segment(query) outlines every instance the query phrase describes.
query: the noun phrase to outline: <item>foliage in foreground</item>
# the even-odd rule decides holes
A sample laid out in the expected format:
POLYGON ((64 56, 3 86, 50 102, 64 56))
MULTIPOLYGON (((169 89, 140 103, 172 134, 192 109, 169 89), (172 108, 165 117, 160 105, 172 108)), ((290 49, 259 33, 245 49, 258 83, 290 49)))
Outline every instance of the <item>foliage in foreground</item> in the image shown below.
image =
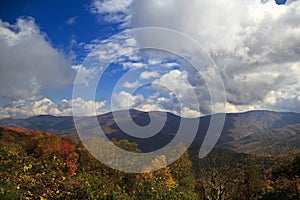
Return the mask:
MULTIPOLYGON (((299 199, 299 177, 300 155, 288 157, 256 157, 239 154, 225 150, 214 149, 206 158, 199 160, 194 154, 198 150, 191 149, 182 155, 180 159, 169 166, 156 171, 140 174, 130 174, 111 169, 102 164, 90 155, 84 146, 80 143, 75 143, 67 138, 59 137, 49 134, 16 128, 0 128, 0 199, 123 199, 196 199, 207 200, 240 199, 261 199, 265 200, 278 199, 299 199)), ((129 151, 140 152, 136 144, 125 140, 113 140, 116 145, 129 151)), ((158 159, 163 161, 166 157, 162 156, 158 159)))

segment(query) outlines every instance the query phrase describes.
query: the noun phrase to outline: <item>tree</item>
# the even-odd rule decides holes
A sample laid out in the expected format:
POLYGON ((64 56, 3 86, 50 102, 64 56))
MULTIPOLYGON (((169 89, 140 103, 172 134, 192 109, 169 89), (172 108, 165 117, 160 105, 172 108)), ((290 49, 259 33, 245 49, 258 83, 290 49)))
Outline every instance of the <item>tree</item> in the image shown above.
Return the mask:
POLYGON ((254 165, 250 163, 249 163, 243 173, 243 185, 240 187, 239 188, 240 191, 243 195, 243 199, 248 200, 255 199, 259 198, 263 191, 264 185, 265 185, 263 179, 262 179, 257 167, 254 165))
POLYGON ((178 183, 179 187, 182 188, 183 191, 189 191, 193 192, 195 188, 195 177, 193 168, 192 163, 189 156, 189 153, 186 151, 180 158, 170 165, 171 174, 178 183))
POLYGON ((292 182, 292 183, 294 190, 295 196, 294 198, 298 200, 300 199, 299 190, 298 188, 300 175, 300 154, 299 154, 295 156, 290 160, 289 161, 274 168, 272 173, 274 178, 278 180, 279 179, 287 179, 292 182))

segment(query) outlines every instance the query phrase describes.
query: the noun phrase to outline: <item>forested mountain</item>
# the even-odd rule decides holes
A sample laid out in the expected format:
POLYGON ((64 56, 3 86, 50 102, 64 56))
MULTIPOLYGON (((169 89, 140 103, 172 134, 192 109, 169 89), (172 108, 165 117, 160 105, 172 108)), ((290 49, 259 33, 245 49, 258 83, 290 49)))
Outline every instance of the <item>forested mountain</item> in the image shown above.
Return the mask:
MULTIPOLYGON (((270 200, 277 199, 292 200, 299 199, 299 188, 300 154, 291 154, 287 156, 256 156, 238 153, 226 149, 216 148, 203 159, 198 158, 198 147, 196 143, 175 162, 168 166, 156 171, 137 174, 124 173, 110 168, 97 161, 85 148, 80 141, 73 141, 69 138, 47 133, 19 128, 0 127, 0 199, 123 199, 154 199, 208 200, 213 199, 246 200, 251 199, 270 200)), ((113 140, 114 144, 129 151, 140 152, 137 144, 124 140, 113 140)), ((166 156, 162 155, 152 160, 154 162, 165 162, 166 156)))
MULTIPOLYGON (((264 111, 249 111, 251 112, 227 114, 223 130, 217 146, 243 153, 267 155, 278 155, 287 152, 300 150, 300 114, 295 113, 264 111)), ((178 129, 181 120, 196 120, 194 119, 187 119, 179 117, 170 113, 166 113, 167 119, 163 129, 156 135, 150 138, 142 139, 130 136, 121 130, 116 123, 112 113, 107 113, 97 117, 100 125, 109 138, 114 138, 120 140, 125 139, 139 144, 139 148, 143 151, 152 151, 160 148, 172 140, 178 129)), ((25 119, 4 119, 0 120, 0 126, 6 126, 21 127, 34 130, 39 130, 56 134, 56 135, 77 137, 74 122, 72 117, 59 117, 45 115, 41 116, 36 116, 25 119)), ((211 117, 211 116, 200 117, 200 124, 197 135, 195 139, 195 144, 201 144, 206 133, 211 117)), ((134 122, 141 126, 144 126, 150 123, 149 113, 135 110, 130 110, 131 116, 134 122)), ((162 120, 165 113, 157 112, 153 112, 150 114, 158 120, 162 120)), ((97 135, 95 127, 88 127, 87 132, 92 135, 97 135)), ((89 121, 91 117, 82 117, 82 121, 89 121)), ((130 119, 125 117, 121 123, 126 123, 130 119)), ((116 111, 122 114, 126 111, 116 111)))

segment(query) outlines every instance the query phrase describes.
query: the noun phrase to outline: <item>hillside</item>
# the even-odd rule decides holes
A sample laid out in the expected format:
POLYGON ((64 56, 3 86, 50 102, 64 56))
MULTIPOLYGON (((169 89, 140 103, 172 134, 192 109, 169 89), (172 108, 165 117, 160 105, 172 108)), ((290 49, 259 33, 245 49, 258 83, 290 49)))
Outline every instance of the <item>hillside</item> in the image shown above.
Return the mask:
MULTIPOLYGON (((122 200, 159 199, 176 199, 203 200, 214 199, 245 200, 249 199, 258 200, 265 200, 278 199, 293 200, 297 198, 294 181, 295 177, 299 177, 300 155, 295 157, 290 155, 286 157, 280 156, 274 157, 253 156, 215 147, 203 160, 198 158, 198 146, 194 145, 176 161, 170 165, 157 171, 138 174, 125 173, 109 168, 93 158, 80 142, 73 143, 67 138, 56 136, 52 134, 20 128, 0 127, 0 199, 118 199, 122 200)), ((136 144, 125 140, 114 141, 115 144, 122 148, 137 152, 139 151, 136 144)), ((153 162, 163 162, 167 157, 163 155, 153 160, 153 162)), ((113 153, 108 149, 108 154, 114 157, 113 153)))
POLYGON ((0 120, 0 126, 15 127, 21 127, 27 129, 36 130, 40 130, 40 131, 53 133, 60 136, 66 135, 70 134, 71 131, 75 130, 74 124, 72 116, 65 116, 59 117, 48 115, 38 115, 40 116, 35 116, 24 119, 16 119, 8 118, 0 120))
MULTIPOLYGON (((243 153, 267 155, 276 155, 292 151, 300 151, 300 114, 285 112, 259 111, 249 111, 251 112, 227 114, 223 130, 217 146, 243 153)), ((191 121, 196 119, 184 119, 167 112, 167 119, 163 128, 159 133, 152 137, 144 139, 130 136, 120 129, 114 120, 112 113, 97 116, 99 123, 104 131, 110 139, 115 138, 119 140, 126 139, 139 144, 139 148, 145 152, 153 151, 162 147, 172 140, 178 129, 181 120, 191 121)), ((4 119, 0 120, 0 125, 5 126, 12 126, 54 133, 58 135, 68 135, 76 138, 75 126, 72 117, 36 116, 25 119, 4 119)), ((200 117, 200 124, 197 135, 195 139, 195 144, 202 144, 203 139, 207 130, 211 116, 200 117)), ((135 110, 130 110, 131 116, 134 122, 141 126, 144 126, 150 123, 149 113, 135 110)), ((88 127, 86 131, 91 137, 97 135, 96 127, 88 127)), ((151 114, 158 120, 163 120, 161 112, 152 112, 151 114)), ((82 117, 81 121, 88 123, 91 117, 82 117)), ((121 122, 126 124, 129 119, 125 117, 121 122)), ((122 113, 125 111, 116 111, 122 113)), ((138 134, 146 134, 144 133, 135 133, 138 134)))
POLYGON ((218 143, 219 147, 228 148, 240 152, 252 154, 272 155, 276 155, 290 151, 300 151, 300 128, 299 124, 300 118, 300 114, 294 113, 285 113, 266 111, 252 111, 250 112, 235 114, 227 114, 226 121, 223 131, 218 143))

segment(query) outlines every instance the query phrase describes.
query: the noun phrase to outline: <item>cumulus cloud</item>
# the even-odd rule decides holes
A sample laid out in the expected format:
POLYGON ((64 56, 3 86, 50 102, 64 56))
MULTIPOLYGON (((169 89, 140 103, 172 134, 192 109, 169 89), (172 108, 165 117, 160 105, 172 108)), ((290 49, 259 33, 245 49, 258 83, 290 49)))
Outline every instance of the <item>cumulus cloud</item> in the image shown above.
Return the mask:
MULTIPOLYGON (((224 0, 214 1, 192 0, 187 3, 183 0, 135 0, 93 0, 90 11, 107 21, 121 23, 121 26, 136 27, 154 26, 175 29, 191 37, 201 44, 217 65, 224 81, 227 95, 226 110, 230 112, 244 111, 248 109, 258 109, 299 110, 300 99, 298 93, 300 86, 300 1, 291 0, 285 5, 277 6, 274 1, 252 1, 224 0)), ((124 33, 102 41, 96 39, 83 47, 90 52, 89 56, 97 58, 97 63, 104 67, 112 62, 117 62, 126 70, 144 70, 137 81, 132 80, 123 82, 123 88, 132 89, 144 80, 156 78, 151 88, 168 94, 171 98, 155 97, 147 99, 141 95, 133 95, 125 91, 121 91, 113 95, 113 104, 119 109, 137 106, 145 110, 161 110, 163 105, 164 109, 179 114, 178 100, 185 102, 180 112, 184 116, 196 116, 200 114, 197 110, 197 105, 191 102, 189 98, 194 91, 205 108, 200 112, 209 115, 210 106, 214 113, 221 110, 222 102, 211 105, 208 88, 197 72, 189 69, 177 70, 183 64, 170 59, 163 60, 168 56, 154 57, 149 60, 146 54, 139 54, 136 50, 140 41, 132 35, 124 33), (140 59, 141 55, 147 57, 145 60, 140 59), (159 67, 154 70, 154 66, 159 67)), ((23 21, 30 25, 25 29, 20 25, 11 25, 4 22, 1 23, 1 31, 5 49, 23 42, 23 37, 31 34, 40 41, 44 42, 45 46, 57 53, 58 57, 52 57, 56 62, 65 56, 57 52, 45 38, 34 23, 27 19, 23 21), (21 31, 14 31, 16 27, 21 31)), ((21 84, 14 88, 15 96, 21 97, 38 95, 40 90, 48 85, 38 77, 26 75, 27 89, 17 89, 21 84)), ((88 86, 92 76, 98 73, 95 68, 87 68, 82 65, 72 66, 73 71, 81 71, 80 83, 88 86)), ((208 63, 203 63, 202 69, 204 73, 210 74, 213 81, 215 72, 208 63)), ((197 53, 197 49, 189 49, 191 60, 201 59, 197 53)), ((161 38, 151 35, 152 37, 141 37, 152 42, 163 42, 156 39, 166 40, 166 36, 161 38)), ((173 49, 183 50, 180 41, 175 40, 170 45, 177 46, 173 49)), ((221 94, 221 88, 210 88, 212 93, 221 94)), ((55 106, 51 112, 55 112, 55 106)))
POLYGON ((157 102, 163 105, 170 104, 173 106, 168 106, 167 109, 172 109, 174 113, 178 114, 185 117, 193 117, 201 115, 200 110, 200 102, 194 87, 189 80, 189 75, 186 71, 172 70, 167 73, 161 76, 160 78, 153 81, 152 88, 153 88, 164 93, 167 93, 170 98, 169 99, 162 97, 157 98, 157 102))
POLYGON ((189 93, 193 88, 189 82, 188 79, 188 73, 184 71, 175 70, 171 70, 171 71, 161 76, 160 78, 153 81, 153 87, 159 89, 169 91, 172 93, 176 93, 180 99, 181 98, 182 98, 190 96, 189 93))
POLYGON ((97 78, 97 75, 101 69, 102 68, 96 67, 87 68, 82 65, 75 65, 71 67, 73 68, 72 69, 76 70, 78 74, 76 78, 77 78, 76 83, 77 84, 82 84, 88 87, 92 81, 97 78))
POLYGON ((148 60, 148 64, 151 65, 156 65, 161 63, 161 60, 160 60, 156 58, 151 58, 149 59, 148 60))
POLYGON ((156 111, 168 112, 169 111, 165 109, 156 104, 152 103, 147 103, 149 104, 143 104, 139 106, 138 105, 138 109, 145 112, 156 111))
MULTIPOLYGON (((253 1, 227 0, 212 1, 192 0, 187 3, 183 0, 135 0, 93 0, 90 11, 108 22, 117 22, 128 27, 143 27, 147 26, 171 28, 181 32, 191 37, 201 44, 218 66, 224 82, 227 96, 226 109, 233 111, 242 111, 253 108, 280 109, 287 109, 296 110, 299 102, 298 96, 293 93, 299 90, 300 74, 299 70, 300 66, 300 1, 294 0, 287 1, 286 5, 276 5, 275 1, 263 1, 259 0, 253 1), (290 106, 284 106, 285 102, 290 106)), ((122 58, 117 60, 125 70, 145 69, 139 79, 158 78, 153 72, 149 73, 151 64, 161 66, 159 74, 165 73, 162 68, 180 67, 177 62, 163 63, 161 58, 148 59, 146 63, 140 62, 135 48, 138 47, 140 41, 132 35, 122 34, 103 41, 96 40, 84 47, 89 50, 94 49, 99 43, 102 47, 97 49, 92 53, 105 63, 117 57, 127 54, 126 59, 122 58)), ((209 92, 205 82, 201 80, 195 71, 184 69, 186 71, 174 71, 160 79, 156 80, 157 83, 164 84, 172 89, 181 88, 181 93, 188 96, 190 92, 184 92, 184 86, 191 85, 201 101, 204 113, 208 114, 210 105, 217 113, 223 102, 219 102, 215 105, 211 105, 209 92), (184 81, 178 77, 184 77, 178 72, 187 74, 184 81)), ((215 72, 207 63, 203 63, 202 70, 210 74, 213 80, 215 72)), ((163 43, 166 37, 161 38, 151 35, 153 37, 141 37, 145 40, 163 43)), ((200 59, 196 49, 189 49, 191 60, 200 59)), ((180 41, 174 40, 171 45, 176 46, 179 52, 182 47, 180 41)), ((211 92, 218 94, 222 94, 221 88, 210 88, 211 92)), ((135 84, 128 82, 124 84, 124 88, 132 88, 135 84)), ((195 110, 194 105, 186 107, 191 110, 195 110)), ((36 82, 34 78, 31 82, 33 86, 36 82)), ((156 87, 159 91, 164 89, 156 87)))
POLYGON ((72 113, 72 104, 74 109, 76 109, 76 113, 80 113, 80 116, 90 116, 95 114, 101 114, 106 111, 104 109, 104 108, 106 105, 106 101, 101 101, 85 100, 81 98, 77 98, 72 100, 67 100, 65 99, 61 101, 58 105, 58 107, 61 111, 61 115, 71 115, 72 113))
POLYGON ((180 65, 177 63, 171 62, 167 62, 169 63, 163 63, 162 65, 168 68, 176 67, 180 65))
POLYGON ((62 89, 66 86, 72 83, 76 72, 69 66, 67 58, 59 50, 55 49, 47 39, 46 35, 40 31, 33 18, 18 18, 16 24, 10 24, 0 20, 0 83, 1 87, 0 94, 1 98, 9 101, 21 99, 29 99, 40 94, 41 90, 54 90, 62 89))
POLYGON ((201 112, 200 112, 197 110, 193 110, 188 107, 183 107, 183 109, 182 109, 180 114, 181 114, 182 117, 189 118, 196 118, 201 116, 201 112))
POLYGON ((0 107, 0 118, 7 118, 9 117, 14 118, 27 117, 35 115, 39 115, 48 114, 58 116, 72 116, 72 103, 76 108, 81 115, 82 116, 89 116, 94 114, 94 110, 97 113, 102 113, 106 103, 105 101, 96 102, 89 100, 84 100, 80 98, 77 98, 73 100, 68 100, 64 99, 57 104, 51 100, 47 98, 37 100, 33 101, 28 101, 22 100, 14 101, 9 105, 5 107, 0 107))
POLYGON ((145 71, 140 74, 140 79, 147 79, 159 77, 159 73, 155 71, 145 71))
MULTIPOLYGON (((179 68, 180 64, 176 56, 173 55, 171 60, 168 53, 163 52, 163 56, 160 51, 157 58, 156 52, 150 51, 134 51, 139 48, 136 39, 135 41, 134 34, 130 36, 130 33, 125 31, 104 41, 94 41, 94 45, 87 47, 92 49, 91 53, 88 56, 88 63, 93 63, 94 59, 99 66, 106 66, 107 63, 114 61, 118 63, 126 73, 119 79, 121 88, 114 87, 115 91, 112 97, 112 110, 131 108, 135 108, 147 111, 151 109, 158 110, 163 110, 187 117, 193 117, 201 114, 196 110, 199 109, 193 98, 191 96, 195 96, 193 92, 193 87, 189 82, 188 72, 173 69, 173 67, 179 68), (150 93, 156 90, 170 96, 168 101, 159 95, 151 97, 147 94, 145 96, 139 95, 134 95, 132 90, 140 85, 148 85, 154 83, 150 88, 150 93), (177 105, 179 100, 184 102, 181 109, 180 103, 177 105), (122 91, 125 87, 127 91, 122 91), (156 79, 153 81, 148 79, 156 79)), ((89 73, 82 73, 84 78, 86 74, 90 77, 89 73)))
POLYGON ((194 118, 202 116, 202 113, 198 110, 194 110, 189 107, 191 105, 188 105, 188 107, 184 105, 181 107, 175 104, 174 103, 172 99, 167 98, 163 97, 153 98, 150 97, 150 98, 146 100, 139 105, 136 106, 136 108, 142 111, 148 112, 153 111, 157 111, 168 112, 187 118, 194 118))
POLYGON ((121 63, 123 67, 123 69, 137 69, 145 67, 145 64, 141 62, 125 62, 121 63))
POLYGON ((137 95, 133 95, 125 91, 121 91, 118 93, 113 94, 112 100, 112 104, 113 110, 124 109, 133 108, 140 104, 140 103, 144 101, 144 97, 143 96, 139 94, 137 95))
MULTIPOLYGON (((133 7, 133 11, 132 25, 137 27, 150 26, 154 26, 170 28, 178 30, 191 36, 202 44, 208 51, 218 53, 233 53, 247 47, 245 44, 246 40, 251 39, 250 36, 255 36, 254 41, 259 34, 259 28, 273 28, 274 24, 288 26, 298 21, 295 16, 299 6, 295 4, 287 6, 277 6, 273 0, 263 4, 259 1, 243 2, 236 0, 231 1, 227 0, 214 1, 192 0, 188 4, 183 0, 178 0, 162 1, 158 0, 148 1, 143 0, 141 1, 136 1, 133 7), (294 19, 289 22, 283 18, 294 19), (287 24, 282 23, 287 22, 287 24)), ((268 35, 272 38, 278 38, 282 35, 289 34, 284 31, 279 31, 272 35, 268 35)), ((279 30, 284 27, 274 27, 279 30)), ((298 30, 296 26, 291 30, 298 30)))
POLYGON ((127 80, 123 85, 123 87, 133 89, 133 88, 137 88, 139 86, 139 82, 138 81, 132 82, 134 83, 129 83, 127 80))
MULTIPOLYGON (((213 1, 193 0, 188 3, 183 0, 168 0, 164 1, 156 0, 151 1, 141 0, 134 3, 131 8, 132 13, 131 24, 134 27, 142 27, 146 26, 171 28, 186 34, 193 38, 203 46, 215 62, 222 74, 226 89, 228 104, 231 111, 255 108, 284 109, 296 110, 299 104, 299 100, 297 96, 293 95, 293 91, 299 91, 299 80, 300 74, 299 70, 294 70, 300 68, 300 1, 288 1, 286 5, 278 5, 273 1, 250 1, 228 0, 213 1), (290 106, 284 106, 285 103, 290 106)), ((190 81, 199 88, 203 86, 193 80, 193 73, 188 73, 190 81)), ((208 97, 202 95, 202 100, 210 107, 208 97)), ((157 43, 158 37, 143 38, 157 43)), ((197 54, 193 55, 193 48, 191 51, 191 59, 197 59, 197 54)), ((175 41, 173 45, 178 44, 179 50, 181 43, 175 41)), ((218 94, 218 87, 212 91, 218 94)), ((201 96, 201 92, 197 95, 201 96)))

